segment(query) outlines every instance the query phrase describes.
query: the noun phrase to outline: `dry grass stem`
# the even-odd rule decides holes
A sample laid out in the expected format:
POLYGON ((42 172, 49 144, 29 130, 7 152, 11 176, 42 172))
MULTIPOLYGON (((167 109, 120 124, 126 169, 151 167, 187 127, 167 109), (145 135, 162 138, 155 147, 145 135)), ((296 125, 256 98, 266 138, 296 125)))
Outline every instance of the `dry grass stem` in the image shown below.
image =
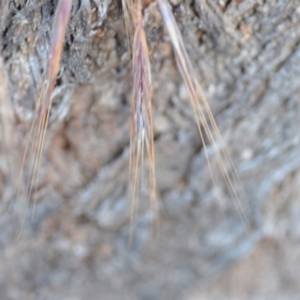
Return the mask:
MULTIPOLYGON (((131 208, 130 213, 131 227, 130 231, 132 235, 134 222, 138 209, 138 201, 141 194, 144 165, 144 156, 147 155, 148 178, 150 203, 154 218, 154 225, 158 219, 158 210, 156 189, 154 147, 152 109, 151 80, 151 68, 147 43, 142 21, 142 1, 122 0, 125 25, 129 41, 131 41, 132 24, 134 24, 134 35, 132 43, 132 58, 133 78, 130 147, 130 157, 129 170, 131 208)), ((225 146, 209 105, 192 65, 184 45, 182 37, 172 13, 171 8, 167 0, 157 0, 160 11, 170 37, 178 68, 184 80, 188 90, 197 125, 203 145, 212 181, 216 185, 215 179, 209 159, 205 142, 206 136, 216 155, 217 161, 229 191, 243 217, 247 221, 245 210, 246 206, 246 198, 236 170, 225 146)), ((29 135, 29 141, 26 146, 19 181, 23 172, 25 161, 28 153, 29 159, 29 189, 26 201, 26 206, 20 229, 20 233, 23 225, 34 185, 38 181, 40 165, 48 122, 52 104, 52 94, 56 82, 66 30, 72 6, 72 0, 59 0, 55 13, 50 51, 43 83, 40 95, 36 105, 36 110, 29 135)), ((212 17, 218 25, 223 24, 222 18, 213 9, 212 17)), ((203 3, 206 9, 212 10, 205 0, 203 3)))
POLYGON ((219 166, 229 191, 237 206, 239 212, 247 223, 246 206, 246 198, 236 170, 226 148, 212 113, 209 105, 202 88, 198 80, 195 72, 184 45, 182 37, 172 13, 169 3, 165 0, 158 0, 158 4, 166 27, 168 31, 178 67, 187 87, 201 139, 203 144, 205 153, 213 183, 215 184, 215 180, 209 160, 202 128, 203 128, 206 135, 215 152, 219 166), (217 142, 221 145, 221 150, 218 149, 217 142), (225 163, 229 165, 229 170, 226 168, 225 163))
POLYGON ((33 121, 29 135, 29 140, 26 146, 21 169, 20 176, 22 175, 27 154, 29 155, 29 190, 26 201, 26 206, 20 228, 19 236, 23 225, 32 193, 34 183, 38 181, 40 164, 47 127, 52 104, 52 93, 55 86, 57 76, 59 69, 60 60, 66 31, 72 6, 72 0, 59 0, 56 8, 53 26, 52 39, 45 75, 40 95, 36 105, 36 109, 33 121))
POLYGON ((131 150, 130 159, 131 213, 131 223, 132 225, 138 209, 137 204, 140 192, 142 172, 144 167, 144 152, 147 151, 149 178, 149 187, 151 208, 154 214, 154 220, 157 220, 157 211, 156 188, 155 174, 154 151, 153 126, 151 100, 152 102, 151 87, 151 68, 146 38, 142 23, 142 12, 141 1, 138 1, 136 8, 136 18, 135 31, 132 49, 133 53, 133 81, 132 102, 131 131, 130 146, 131 150))

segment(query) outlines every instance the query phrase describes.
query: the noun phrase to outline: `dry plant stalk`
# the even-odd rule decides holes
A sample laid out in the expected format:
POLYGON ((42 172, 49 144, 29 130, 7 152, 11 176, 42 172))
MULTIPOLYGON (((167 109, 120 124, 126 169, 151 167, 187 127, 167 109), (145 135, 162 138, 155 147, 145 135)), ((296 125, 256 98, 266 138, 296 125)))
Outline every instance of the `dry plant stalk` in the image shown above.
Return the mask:
MULTIPOLYGON (((25 210, 21 224, 19 236, 23 225, 31 196, 34 183, 38 180, 41 157, 50 113, 52 104, 52 94, 56 81, 60 63, 61 56, 66 30, 68 23, 72 6, 72 0, 59 0, 55 13, 52 35, 52 40, 44 79, 40 95, 36 105, 36 109, 33 121, 29 135, 29 140, 26 146, 21 169, 20 176, 22 175, 27 154, 30 147, 29 158, 29 191, 27 197, 25 210)), ((36 200, 34 202, 35 205, 36 200)))
MULTIPOLYGON (((141 190, 141 179, 143 174, 145 150, 147 152, 148 164, 149 195, 152 212, 154 213, 154 221, 157 221, 158 210, 156 191, 154 147, 152 111, 151 78, 151 68, 146 38, 142 23, 142 2, 138 0, 134 3, 130 0, 122 0, 124 18, 127 35, 131 41, 131 20, 134 19, 134 36, 132 44, 132 58, 133 78, 130 147, 130 157, 129 170, 131 206, 130 217, 132 226, 138 210, 138 200, 141 190)), ((188 90, 197 125, 203 145, 211 177, 215 185, 215 180, 210 164, 204 137, 204 132, 215 152, 220 169, 230 193, 235 200, 239 210, 243 215, 244 219, 247 220, 244 208, 246 204, 239 201, 246 199, 238 175, 222 139, 208 103, 183 43, 182 37, 172 13, 171 8, 167 0, 157 0, 158 5, 164 22, 167 29, 175 56, 178 68, 184 80, 188 90), (229 164, 231 171, 226 170, 225 162, 229 164), (221 144, 221 150, 218 149, 217 142, 221 144)), ((55 14, 51 47, 43 86, 36 106, 36 110, 29 136, 31 140, 27 143, 23 160, 21 174, 23 170, 26 157, 30 147, 29 157, 30 163, 29 176, 30 180, 25 212, 21 224, 22 228, 30 199, 34 182, 38 180, 40 162, 52 103, 52 93, 56 82, 65 34, 72 6, 72 0, 59 0, 55 14)))
POLYGON ((157 210, 156 189, 155 170, 154 147, 152 111, 151 78, 151 68, 147 43, 145 33, 142 24, 142 9, 141 0, 138 0, 136 7, 136 18, 135 31, 132 49, 133 55, 132 59, 133 77, 132 102, 131 125, 130 150, 130 169, 131 203, 131 225, 137 213, 138 206, 137 204, 140 192, 142 174, 144 163, 144 152, 147 151, 149 182, 149 193, 152 212, 154 213, 154 221, 157 221, 157 210))
POLYGON ((158 0, 158 4, 166 27, 170 37, 171 43, 175 56, 178 68, 184 80, 188 90, 197 125, 204 149, 211 177, 215 185, 215 181, 208 157, 207 149, 204 138, 202 127, 208 139, 214 150, 221 171, 231 195, 235 201, 238 210, 242 215, 243 219, 247 222, 247 217, 245 212, 246 204, 246 199, 239 177, 224 143, 212 113, 208 102, 203 91, 188 55, 180 32, 167 0, 158 0), (231 171, 228 171, 225 166, 225 161, 229 164, 231 171), (219 142, 221 146, 221 150, 218 149, 217 142, 219 142))

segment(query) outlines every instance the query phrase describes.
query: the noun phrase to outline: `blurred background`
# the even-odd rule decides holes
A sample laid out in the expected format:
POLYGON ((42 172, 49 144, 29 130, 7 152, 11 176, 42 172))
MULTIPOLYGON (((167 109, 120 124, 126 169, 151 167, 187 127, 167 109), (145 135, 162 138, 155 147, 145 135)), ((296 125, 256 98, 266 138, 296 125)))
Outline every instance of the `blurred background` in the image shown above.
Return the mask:
MULTIPOLYGON (((50 44, 51 28, 57 1, 43 0, 9 0, 0 2, 1 53, 0 62, 0 103, 1 107, 0 156, 0 299, 146 299, 194 300, 199 299, 300 299, 300 171, 299 115, 300 67, 300 6, 298 0, 199 0, 191 1, 169 0, 192 62, 210 105, 245 192, 246 200, 241 202, 242 211, 228 190, 212 146, 206 145, 215 184, 212 180, 186 88, 176 66, 172 50, 156 1, 144 1, 144 23, 151 58, 156 172, 159 200, 159 226, 155 239, 152 234, 151 223, 152 217, 146 188, 142 189, 133 238, 129 246, 129 225, 128 176, 132 77, 130 48, 123 21, 121 0, 74 0, 58 77, 53 95, 53 104, 38 177, 33 183, 32 196, 26 211, 26 205, 30 184, 30 160, 25 158, 22 179, 18 180, 34 114, 34 109, 41 87, 50 44), (23 216, 24 224, 18 238, 23 216), (247 213, 246 221, 241 215, 247 213)), ((225 167, 231 172, 229 164, 225 161, 225 167)), ((217 141, 219 150, 223 146, 217 141)))

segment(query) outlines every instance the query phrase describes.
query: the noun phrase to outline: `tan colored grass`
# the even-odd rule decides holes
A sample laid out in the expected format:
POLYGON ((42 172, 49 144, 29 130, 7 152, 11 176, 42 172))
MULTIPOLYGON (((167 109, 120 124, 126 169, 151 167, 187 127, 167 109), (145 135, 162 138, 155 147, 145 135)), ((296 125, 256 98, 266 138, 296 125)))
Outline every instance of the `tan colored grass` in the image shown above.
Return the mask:
MULTIPOLYGON (((151 68, 147 43, 142 21, 142 2, 138 0, 133 3, 132 0, 122 0, 125 26, 130 41, 132 19, 134 23, 134 36, 132 44, 132 57, 133 79, 131 124, 130 143, 130 187, 131 209, 130 215, 132 228, 138 211, 138 202, 141 192, 141 180, 143 176, 145 153, 147 157, 149 192, 151 208, 154 214, 154 220, 158 219, 158 208, 156 190, 154 145, 152 111, 151 74, 151 68)), ((215 181, 208 156, 204 136, 204 132, 215 152, 220 169, 230 193, 235 200, 239 210, 246 220, 244 209, 246 205, 240 203, 246 199, 238 175, 222 139, 208 103, 191 63, 169 4, 166 0, 157 0, 164 22, 168 31, 178 67, 188 89, 192 106, 212 179, 215 185, 215 181), (220 151, 217 146, 217 141, 222 146, 220 151), (225 164, 229 164, 230 170, 226 168, 225 164)), ((29 135, 30 139, 26 146, 22 167, 22 174, 27 153, 29 157, 29 190, 26 202, 26 207, 20 229, 21 232, 34 184, 38 180, 40 164, 49 116, 52 104, 52 94, 57 77, 64 39, 72 5, 72 0, 59 0, 55 15, 53 27, 52 40, 44 82, 36 107, 36 111, 29 135)))
POLYGON ((20 179, 22 174, 26 158, 28 153, 29 159, 29 190, 26 202, 26 206, 20 228, 19 235, 22 229, 27 212, 30 199, 32 194, 32 190, 35 182, 38 181, 40 164, 47 127, 52 104, 52 93, 55 86, 57 76, 59 69, 59 67, 64 40, 72 6, 72 0, 59 0, 56 8, 52 32, 52 40, 47 65, 46 71, 40 95, 36 105, 36 109, 33 121, 29 135, 29 140, 26 146, 20 174, 20 179))
POLYGON ((247 221, 246 210, 246 199, 239 177, 224 143, 212 113, 208 102, 203 91, 188 55, 182 37, 172 13, 169 3, 165 0, 158 0, 158 5, 160 10, 166 27, 169 34, 172 46, 175 56, 178 68, 184 80, 188 90, 192 107, 194 111, 196 121, 204 149, 208 165, 212 179, 215 185, 215 180, 208 157, 207 150, 203 133, 205 133, 214 150, 217 160, 219 166, 229 191, 236 204, 238 210, 241 214, 246 223, 247 221), (230 171, 225 166, 226 162, 230 166, 230 171), (218 149, 217 142, 221 145, 221 150, 218 149))
POLYGON ((133 54, 132 60, 133 76, 132 103, 131 130, 130 146, 131 150, 130 159, 130 174, 131 196, 131 223, 132 225, 138 209, 138 201, 140 194, 142 173, 144 168, 144 152, 146 151, 148 162, 149 198, 150 197, 151 208, 154 214, 155 220, 157 220, 157 210, 156 187, 155 173, 153 127, 152 114, 151 73, 151 67, 150 63, 147 43, 144 30, 142 24, 142 6, 140 0, 136 4, 135 30, 132 48, 133 54))

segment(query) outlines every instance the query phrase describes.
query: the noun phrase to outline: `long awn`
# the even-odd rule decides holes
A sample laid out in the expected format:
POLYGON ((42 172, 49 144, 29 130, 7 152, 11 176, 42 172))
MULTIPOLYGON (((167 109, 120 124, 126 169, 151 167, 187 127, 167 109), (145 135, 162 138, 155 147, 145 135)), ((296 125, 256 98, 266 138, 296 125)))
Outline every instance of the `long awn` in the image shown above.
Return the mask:
MULTIPOLYGON (((122 0, 124 20, 129 42, 131 39, 132 23, 134 23, 134 32, 132 44, 132 62, 133 78, 130 146, 130 168, 131 206, 131 225, 137 213, 137 203, 140 192, 144 166, 144 152, 146 151, 148 163, 149 196, 152 210, 156 221, 158 213, 158 207, 156 193, 154 147, 152 114, 151 73, 151 67, 146 37, 142 23, 142 0, 122 0)), ((235 200, 237 205, 245 220, 247 220, 244 203, 240 200, 245 201, 245 196, 236 170, 225 146, 209 105, 185 48, 181 34, 173 15, 170 5, 167 0, 156 0, 167 30, 178 67, 188 90, 197 125, 203 145, 211 177, 215 185, 215 181, 209 159, 205 142, 204 132, 214 150, 222 174, 230 193, 235 200), (226 169, 225 162, 229 164, 230 170, 226 169), (220 151, 217 146, 218 141, 222 147, 220 151)), ((30 182, 25 211, 21 225, 22 229, 34 182, 38 180, 41 157, 52 104, 52 93, 55 86, 67 26, 72 6, 72 0, 59 0, 56 9, 53 27, 52 40, 43 86, 36 107, 36 111, 29 135, 32 141, 27 143, 22 166, 23 171, 25 159, 30 147, 30 182)))
MULTIPOLYGON (((23 170, 26 157, 29 151, 29 161, 30 165, 29 170, 29 190, 26 201, 26 205, 20 228, 19 235, 20 235, 25 219, 34 184, 38 180, 40 164, 45 138, 48 123, 52 104, 52 93, 54 89, 60 64, 61 55, 63 47, 65 35, 72 7, 72 0, 59 0, 55 13, 52 34, 52 38, 50 50, 48 58, 46 70, 40 95, 36 105, 36 109, 29 135, 29 140, 26 146, 21 169, 20 176, 21 177, 23 170)), ((36 200, 34 202, 35 205, 36 200)))

